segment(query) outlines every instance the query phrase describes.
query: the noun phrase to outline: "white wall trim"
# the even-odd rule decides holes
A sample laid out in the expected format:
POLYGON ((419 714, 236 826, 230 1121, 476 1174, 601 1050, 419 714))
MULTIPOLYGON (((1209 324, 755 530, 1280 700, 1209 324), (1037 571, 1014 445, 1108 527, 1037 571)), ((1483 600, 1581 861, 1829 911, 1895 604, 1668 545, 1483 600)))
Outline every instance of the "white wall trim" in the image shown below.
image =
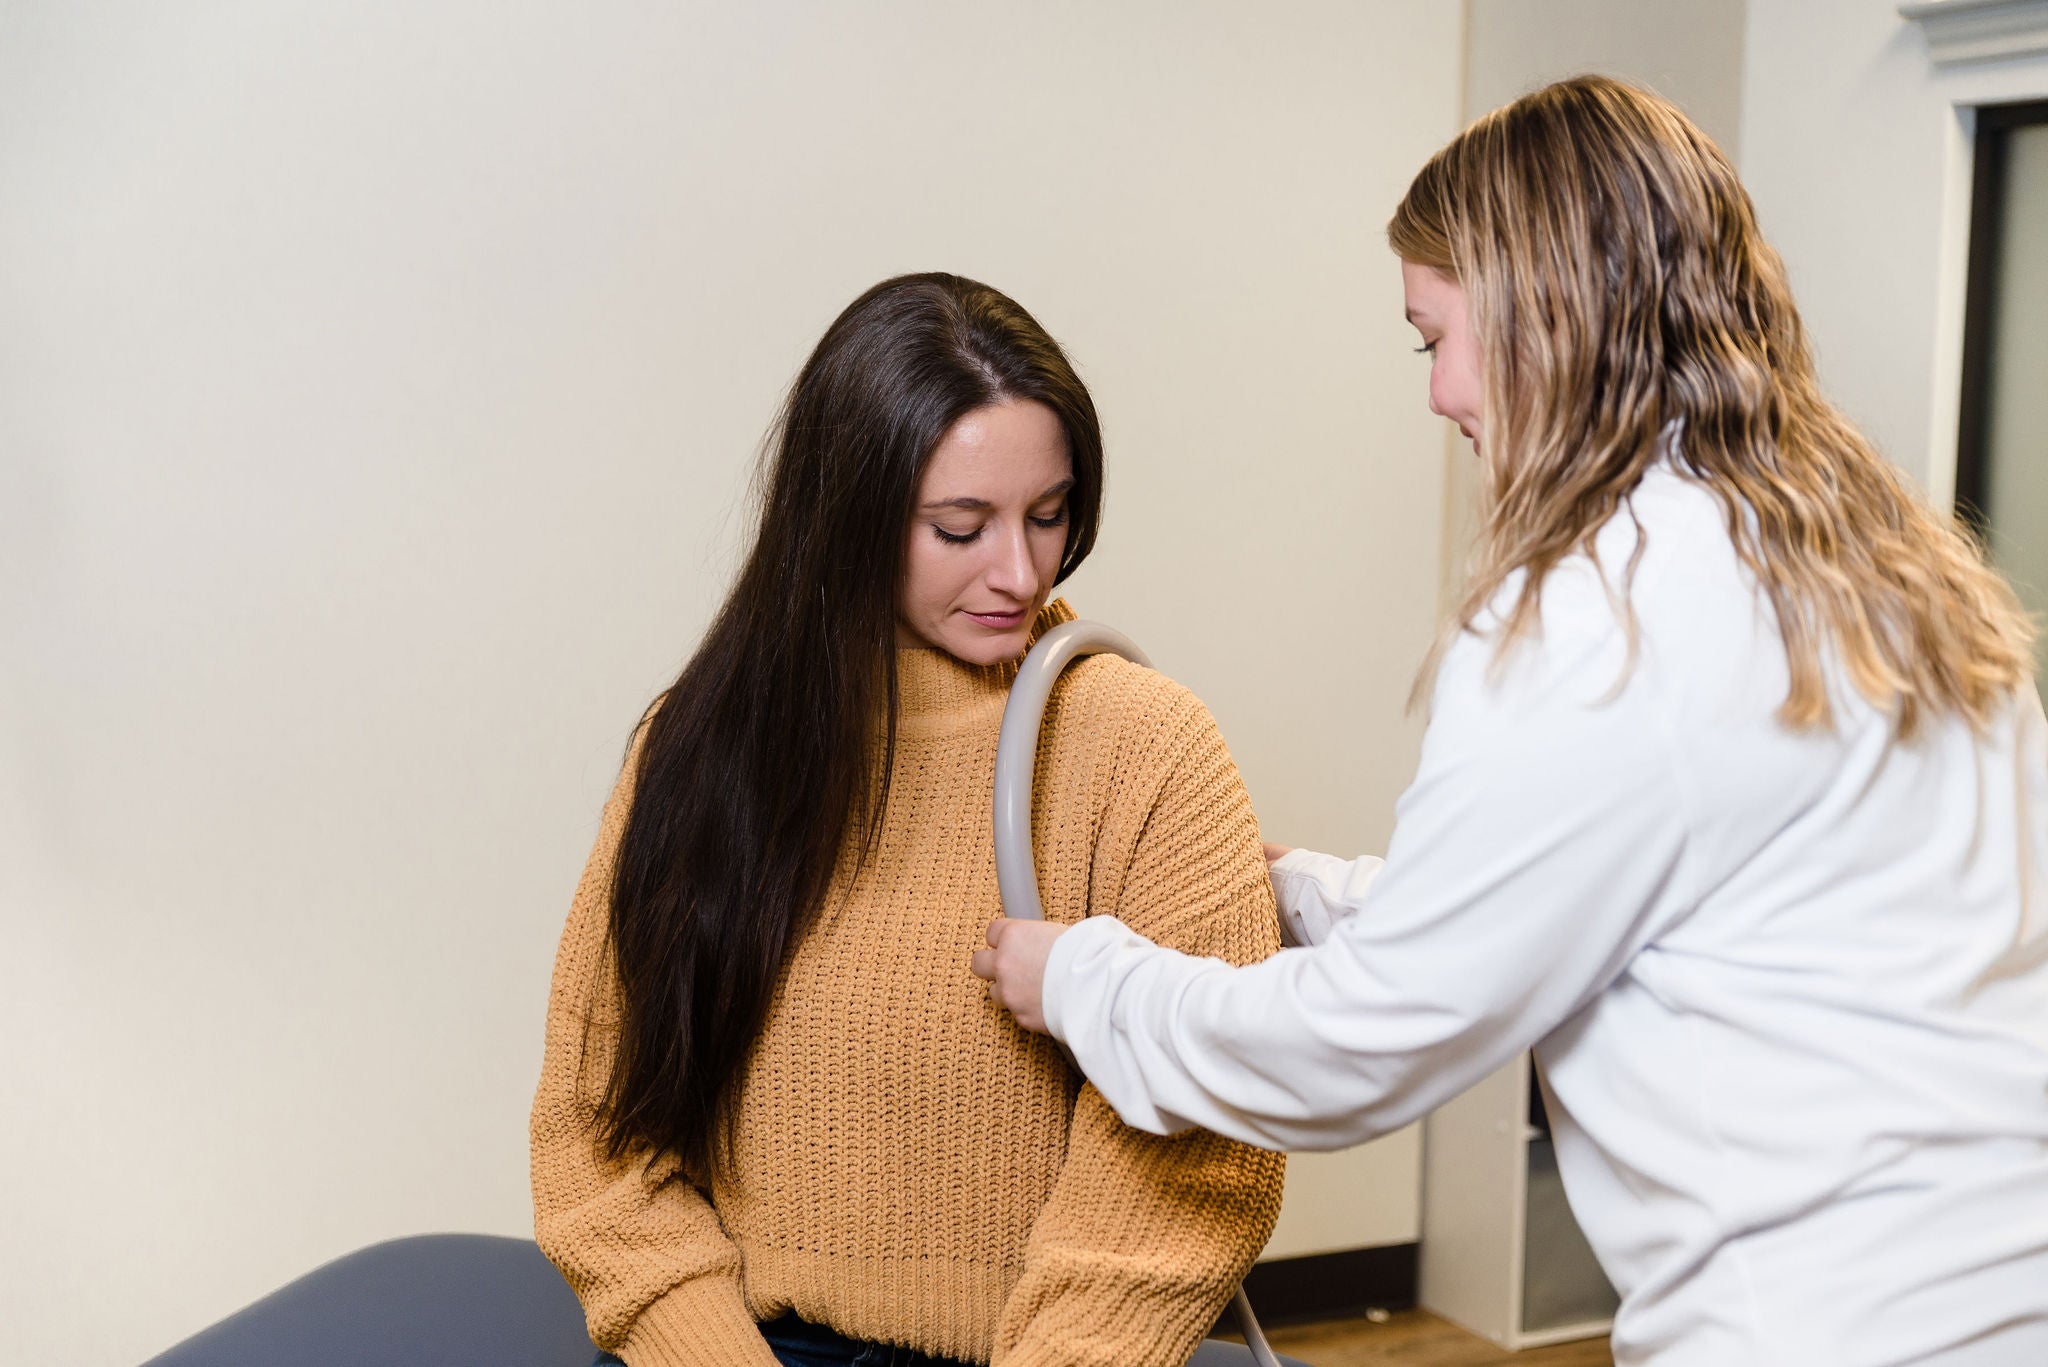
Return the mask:
POLYGON ((1954 510, 1961 402, 1962 367, 1974 162, 1975 108, 1968 104, 1953 104, 1945 138, 1941 174, 1942 223, 1939 242, 1936 328, 1932 351, 1932 390, 1925 493, 1935 507, 1954 510))
POLYGON ((2048 0, 1912 0, 1897 7, 1901 16, 1917 24, 1925 37, 1931 58, 1938 68, 2048 55, 2048 0))

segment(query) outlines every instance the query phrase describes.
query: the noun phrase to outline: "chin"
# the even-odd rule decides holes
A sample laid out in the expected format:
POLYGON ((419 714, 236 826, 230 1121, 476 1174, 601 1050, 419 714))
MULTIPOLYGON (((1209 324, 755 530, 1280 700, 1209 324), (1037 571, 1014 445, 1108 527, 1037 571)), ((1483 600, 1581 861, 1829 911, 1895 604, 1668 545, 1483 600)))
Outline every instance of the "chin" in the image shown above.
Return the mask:
POLYGON ((1028 629, 1022 628, 1001 635, 975 634, 971 637, 964 635, 945 641, 944 646, 948 653, 965 663, 982 666, 998 665, 1016 660, 1024 653, 1028 639, 1028 629))

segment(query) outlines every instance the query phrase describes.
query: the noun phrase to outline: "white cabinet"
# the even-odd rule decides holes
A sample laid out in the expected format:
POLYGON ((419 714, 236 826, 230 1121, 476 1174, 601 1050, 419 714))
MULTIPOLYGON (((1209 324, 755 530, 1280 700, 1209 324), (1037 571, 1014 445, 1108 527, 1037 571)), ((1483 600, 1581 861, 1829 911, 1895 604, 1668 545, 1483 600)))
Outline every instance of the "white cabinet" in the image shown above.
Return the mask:
POLYGON ((1429 1116, 1424 1125, 1419 1299, 1425 1308, 1505 1347, 1520 1349, 1606 1333, 1618 1301, 1566 1205, 1549 1134, 1532 1119, 1533 1072, 1526 1054, 1429 1116))

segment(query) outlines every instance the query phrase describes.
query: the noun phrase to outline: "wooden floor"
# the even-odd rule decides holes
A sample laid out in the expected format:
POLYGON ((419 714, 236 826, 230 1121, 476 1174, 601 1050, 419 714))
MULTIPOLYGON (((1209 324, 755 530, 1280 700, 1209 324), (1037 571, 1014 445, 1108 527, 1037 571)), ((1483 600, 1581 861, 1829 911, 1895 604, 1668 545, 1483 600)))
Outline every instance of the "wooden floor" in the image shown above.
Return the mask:
POLYGON ((1270 1329, 1268 1338, 1277 1351, 1314 1367, 1596 1367, 1613 1367, 1605 1337, 1512 1353, 1424 1311, 1397 1312, 1379 1324, 1363 1318, 1270 1329))

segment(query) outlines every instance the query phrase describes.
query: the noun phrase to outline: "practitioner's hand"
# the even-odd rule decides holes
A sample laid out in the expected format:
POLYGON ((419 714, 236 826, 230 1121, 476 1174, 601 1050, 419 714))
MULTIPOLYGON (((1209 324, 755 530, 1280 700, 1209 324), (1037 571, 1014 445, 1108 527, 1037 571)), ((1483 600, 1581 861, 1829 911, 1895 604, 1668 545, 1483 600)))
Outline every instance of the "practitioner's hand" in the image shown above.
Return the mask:
POLYGON ((1046 1030, 1042 999, 1045 966, 1055 940, 1067 929, 1062 925, 1040 921, 1000 918, 990 924, 985 935, 989 948, 974 952, 970 964, 973 974, 990 981, 990 998, 999 1006, 1010 1011, 1024 1028, 1043 1034, 1046 1030))
POLYGON ((1291 852, 1293 848, 1268 842, 1262 842, 1265 860, 1270 865, 1291 852))

